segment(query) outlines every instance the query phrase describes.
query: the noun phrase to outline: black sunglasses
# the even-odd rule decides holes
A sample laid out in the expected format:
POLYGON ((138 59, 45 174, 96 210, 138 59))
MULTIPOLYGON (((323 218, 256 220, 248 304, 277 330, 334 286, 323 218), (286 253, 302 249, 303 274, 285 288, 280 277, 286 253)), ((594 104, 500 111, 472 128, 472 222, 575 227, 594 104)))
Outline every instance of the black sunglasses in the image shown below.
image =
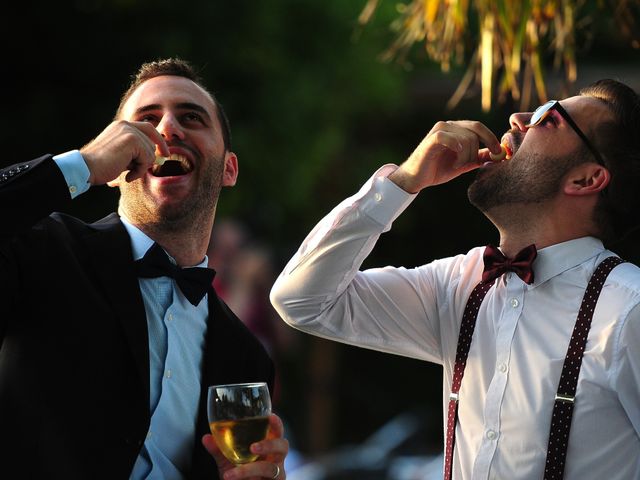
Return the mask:
POLYGON ((527 128, 538 125, 555 109, 567 122, 583 141, 595 157, 599 164, 606 166, 603 158, 599 152, 580 129, 568 113, 557 100, 550 100, 536 109, 533 114, 529 122, 526 126, 527 128))

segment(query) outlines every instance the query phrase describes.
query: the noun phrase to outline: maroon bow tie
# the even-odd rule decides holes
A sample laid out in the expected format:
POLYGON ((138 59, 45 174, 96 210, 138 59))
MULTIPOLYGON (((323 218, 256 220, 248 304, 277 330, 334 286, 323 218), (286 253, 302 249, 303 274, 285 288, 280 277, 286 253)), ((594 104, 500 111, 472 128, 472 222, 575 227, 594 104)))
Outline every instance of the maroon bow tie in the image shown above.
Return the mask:
POLYGON ((534 282, 534 276, 532 268, 532 264, 538 254, 536 248, 533 244, 521 250, 513 259, 507 257, 496 247, 492 245, 488 245, 485 249, 483 257, 485 267, 482 276, 482 281, 485 283, 492 281, 505 273, 510 271, 516 273, 525 283, 530 284, 534 282))

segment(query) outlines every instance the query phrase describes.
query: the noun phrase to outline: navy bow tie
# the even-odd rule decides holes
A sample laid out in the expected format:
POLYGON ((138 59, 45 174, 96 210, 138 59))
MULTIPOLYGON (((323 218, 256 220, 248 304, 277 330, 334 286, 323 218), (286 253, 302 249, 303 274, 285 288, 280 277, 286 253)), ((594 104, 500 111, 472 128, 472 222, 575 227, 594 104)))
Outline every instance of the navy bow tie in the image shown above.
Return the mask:
POLYGON ((138 276, 145 278, 153 278, 163 276, 167 276, 173 278, 184 295, 194 306, 198 305, 211 286, 215 273, 213 269, 202 267, 181 268, 171 262, 165 251, 155 242, 143 257, 136 261, 135 264, 138 276))
POLYGON ((532 268, 532 264, 538 254, 534 244, 524 248, 512 259, 507 257, 496 247, 492 245, 488 245, 485 249, 483 257, 485 268, 481 279, 485 283, 492 281, 501 275, 510 271, 516 273, 525 283, 530 284, 534 282, 534 276, 532 268))

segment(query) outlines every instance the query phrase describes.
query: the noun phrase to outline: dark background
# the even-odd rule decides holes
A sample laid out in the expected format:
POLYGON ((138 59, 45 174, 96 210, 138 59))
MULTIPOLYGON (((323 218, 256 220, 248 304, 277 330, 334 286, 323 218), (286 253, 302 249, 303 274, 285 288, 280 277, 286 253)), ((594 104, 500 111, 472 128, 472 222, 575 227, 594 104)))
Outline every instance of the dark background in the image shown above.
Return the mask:
MULTIPOLYGON (((13 3, 2 15, 2 113, 0 123, 5 149, 0 166, 81 147, 99 133, 111 120, 120 97, 141 62, 179 55, 199 66, 208 86, 224 105, 231 121, 234 148, 240 160, 239 185, 223 192, 217 219, 240 218, 253 240, 269 247, 275 276, 314 224, 338 202, 355 191, 381 164, 402 162, 437 120, 467 118, 482 120, 499 135, 506 129, 513 104, 498 105, 489 113, 480 112, 480 97, 468 95, 454 111, 445 111, 445 105, 461 78, 463 67, 444 75, 418 45, 410 55, 411 65, 384 64, 377 58, 394 37, 387 26, 396 15, 394 2, 383 2, 372 23, 361 29, 356 20, 366 1, 322 0, 288 0, 252 1, 82 0, 54 2, 41 1, 13 3)), ((287 341, 276 353, 282 380, 275 407, 287 422, 288 433, 297 449, 310 457, 348 443, 358 443, 399 412, 415 407, 428 412, 430 437, 424 452, 441 449, 441 367, 319 340, 288 328, 287 341)), ((471 177, 466 176, 422 194, 396 222, 391 233, 385 234, 364 266, 401 265, 409 267, 497 240, 497 233, 466 201, 466 187, 471 177)), ((640 52, 619 36, 614 25, 604 16, 595 17, 590 36, 579 43, 577 88, 601 77, 619 78, 640 91, 640 52)), ((118 192, 98 186, 74 201, 74 213, 87 220, 95 220, 114 210, 118 192)), ((637 235, 616 248, 624 257, 638 261, 637 235)), ((559 77, 548 67, 550 96, 560 89, 559 77)))

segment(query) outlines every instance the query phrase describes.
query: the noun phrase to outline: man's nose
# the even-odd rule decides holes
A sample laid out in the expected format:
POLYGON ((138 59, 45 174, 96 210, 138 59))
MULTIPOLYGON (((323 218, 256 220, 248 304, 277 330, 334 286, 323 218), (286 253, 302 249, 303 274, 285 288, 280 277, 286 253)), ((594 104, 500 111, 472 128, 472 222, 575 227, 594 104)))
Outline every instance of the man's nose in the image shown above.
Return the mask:
POLYGON ((173 138, 184 139, 184 132, 178 120, 174 115, 170 114, 165 114, 159 123, 156 128, 158 132, 162 135, 165 140, 169 140, 173 138))
POLYGON ((526 126, 529 122, 532 116, 532 112, 517 112, 519 113, 514 113, 510 115, 509 120, 510 125, 512 129, 517 129, 524 132, 529 129, 526 126))

